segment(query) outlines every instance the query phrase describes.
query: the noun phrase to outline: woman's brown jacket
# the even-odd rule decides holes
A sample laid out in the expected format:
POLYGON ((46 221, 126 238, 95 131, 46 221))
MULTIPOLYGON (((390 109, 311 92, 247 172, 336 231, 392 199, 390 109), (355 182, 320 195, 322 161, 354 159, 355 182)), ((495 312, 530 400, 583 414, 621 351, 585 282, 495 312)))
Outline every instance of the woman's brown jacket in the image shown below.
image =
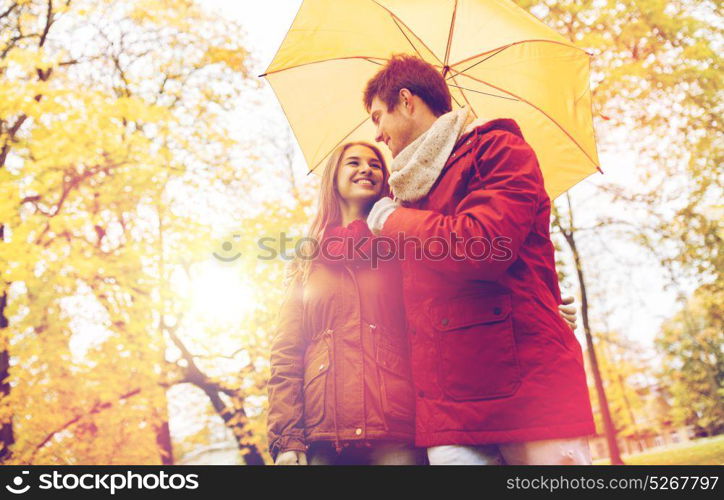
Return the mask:
POLYGON ((274 458, 280 452, 291 450, 305 451, 312 441, 329 441, 340 447, 351 442, 382 440, 412 442, 414 438, 414 399, 403 305, 399 262, 395 260, 374 261, 370 253, 375 250, 373 237, 364 221, 358 220, 345 227, 338 226, 327 231, 320 247, 319 257, 312 262, 306 283, 298 276, 292 280, 281 308, 278 326, 271 348, 271 376, 268 384, 269 398, 268 430, 270 451, 274 458), (355 249, 352 244, 363 241, 364 245, 355 249))

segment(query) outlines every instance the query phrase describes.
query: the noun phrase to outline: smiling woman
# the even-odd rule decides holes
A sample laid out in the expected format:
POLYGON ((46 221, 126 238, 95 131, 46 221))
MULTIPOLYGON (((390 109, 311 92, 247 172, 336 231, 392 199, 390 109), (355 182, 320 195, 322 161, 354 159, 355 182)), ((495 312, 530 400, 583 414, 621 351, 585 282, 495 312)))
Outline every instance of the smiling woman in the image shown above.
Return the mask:
POLYGON ((205 322, 210 322, 222 324, 240 321, 247 317, 257 306, 253 284, 242 276, 241 269, 236 272, 215 262, 207 262, 198 265, 192 274, 191 285, 191 316, 198 318, 205 322))

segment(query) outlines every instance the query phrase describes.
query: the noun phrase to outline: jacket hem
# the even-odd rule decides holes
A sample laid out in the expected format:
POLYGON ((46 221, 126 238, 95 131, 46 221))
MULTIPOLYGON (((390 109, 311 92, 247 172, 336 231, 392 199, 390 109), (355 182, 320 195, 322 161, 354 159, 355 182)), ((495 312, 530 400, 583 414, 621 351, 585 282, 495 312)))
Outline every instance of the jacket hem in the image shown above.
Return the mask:
POLYGON ((495 444, 511 442, 524 442, 553 439, 571 438, 595 434, 595 426, 593 422, 582 423, 504 430, 451 430, 424 432, 418 432, 415 441, 416 446, 425 447, 448 445, 476 445, 495 444))
POLYGON ((328 432, 313 432, 306 437, 307 443, 318 441, 335 441, 336 438, 341 442, 346 442, 372 440, 397 441, 414 443, 414 433, 384 431, 376 432, 368 432, 364 435, 360 436, 356 435, 354 431, 342 432, 336 435, 333 430, 328 432))

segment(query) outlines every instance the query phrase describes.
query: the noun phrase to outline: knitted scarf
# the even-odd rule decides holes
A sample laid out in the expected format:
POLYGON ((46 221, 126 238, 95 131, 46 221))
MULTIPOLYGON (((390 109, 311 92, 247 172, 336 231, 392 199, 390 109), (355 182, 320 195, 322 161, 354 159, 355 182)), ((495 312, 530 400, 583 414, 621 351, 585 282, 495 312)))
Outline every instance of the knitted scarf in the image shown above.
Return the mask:
POLYGON ((464 131, 470 130, 472 124, 479 124, 480 120, 473 121, 473 114, 469 112, 468 108, 461 108, 442 115, 435 121, 431 127, 403 149, 392 161, 389 183, 396 198, 402 201, 411 202, 417 201, 427 195, 448 159, 457 141, 464 131))

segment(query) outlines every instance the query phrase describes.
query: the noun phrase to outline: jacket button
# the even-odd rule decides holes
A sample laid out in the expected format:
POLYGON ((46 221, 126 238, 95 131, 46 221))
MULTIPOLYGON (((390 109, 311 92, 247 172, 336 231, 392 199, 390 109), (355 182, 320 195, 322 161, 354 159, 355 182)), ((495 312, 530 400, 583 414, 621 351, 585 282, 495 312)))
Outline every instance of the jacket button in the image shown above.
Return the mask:
POLYGON ((419 396, 417 397, 424 398, 425 396, 425 395, 424 391, 419 391, 417 395, 419 396))
POLYGON ((355 431, 355 434, 358 436, 362 434, 362 430, 361 428, 357 428, 355 431))
POLYGON ((319 371, 322 371, 325 367, 324 363, 323 365, 322 363, 319 367, 319 371))
POLYGON ((452 155, 452 157, 456 157, 456 153, 452 153, 451 157, 452 155))
POLYGON ((446 318, 445 318, 441 320, 441 324, 444 326, 447 326, 449 322, 450 321, 446 318))
POLYGON ((496 306, 493 310, 493 313, 496 315, 500 315, 502 312, 501 308, 497 307, 496 306))
POLYGON ((467 145, 471 144, 471 140, 468 140, 466 144, 469 144, 467 145))

